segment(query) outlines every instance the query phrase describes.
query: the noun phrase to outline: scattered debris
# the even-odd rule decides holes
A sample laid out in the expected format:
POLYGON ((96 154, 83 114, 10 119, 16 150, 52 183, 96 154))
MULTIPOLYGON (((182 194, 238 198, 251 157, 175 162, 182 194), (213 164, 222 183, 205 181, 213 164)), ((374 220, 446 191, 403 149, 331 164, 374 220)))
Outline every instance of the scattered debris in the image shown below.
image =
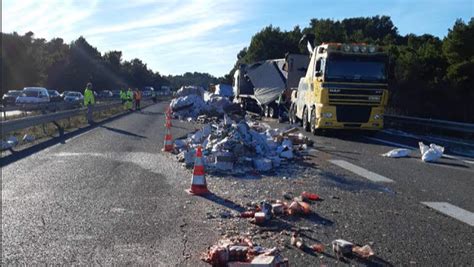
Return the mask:
POLYGON ((348 241, 342 239, 339 239, 332 241, 332 245, 333 251, 338 258, 340 259, 351 255, 354 244, 348 241))
POLYGON ((399 149, 394 149, 386 153, 382 154, 382 156, 387 157, 393 158, 397 158, 408 157, 411 152, 411 150, 402 148, 397 148, 399 149))
POLYGON ((304 191, 304 192, 301 193, 301 198, 302 196, 303 201, 315 201, 320 200, 320 199, 319 195, 318 195, 314 193, 309 193, 304 191))
MULTIPOLYGON (((290 160, 296 157, 301 157, 301 152, 305 150, 299 143, 306 141, 298 141, 298 146, 286 136, 288 131, 273 129, 267 124, 253 121, 248 121, 243 120, 236 122, 226 116, 220 123, 215 123, 206 125, 196 132, 188 134, 187 138, 175 140, 175 146, 179 154, 178 160, 186 163, 186 166, 190 167, 192 163, 192 154, 187 154, 199 145, 203 146, 204 162, 207 171, 216 173, 223 172, 227 173, 231 172, 235 175, 244 175, 247 173, 260 172, 268 172, 280 166, 290 160)), ((311 142, 306 142, 306 147, 311 142)), ((290 133, 295 132, 292 128, 290 133)), ((298 136, 298 140, 305 140, 300 138, 298 136)))
POLYGON ((324 252, 325 248, 324 244, 318 243, 319 244, 315 244, 311 246, 311 249, 316 252, 319 253, 320 253, 324 252))
POLYGON ((358 246, 354 246, 352 249, 352 252, 358 256, 366 259, 374 255, 375 254, 371 247, 369 245, 365 245, 362 247, 358 246))
POLYGON ((200 123, 217 122, 218 118, 222 117, 226 113, 230 114, 234 111, 240 111, 239 106, 232 104, 228 97, 215 94, 211 94, 207 92, 202 88, 197 86, 184 86, 178 90, 176 94, 177 97, 171 101, 170 106, 175 117, 182 119, 187 118, 189 122, 195 120, 200 123))
POLYGON ((288 210, 289 215, 293 215, 304 214, 302 215, 310 214, 311 212, 311 210, 309 204, 305 202, 301 201, 293 201, 290 205, 288 209, 288 210))
POLYGON ((444 151, 444 147, 434 144, 430 144, 430 146, 425 145, 423 142, 419 142, 420 151, 422 156, 422 161, 425 162, 434 162, 441 158, 443 155, 444 151))
POLYGON ((248 238, 242 237, 238 237, 231 239, 226 239, 218 241, 217 245, 208 248, 207 252, 202 255, 201 259, 213 266, 224 266, 235 267, 240 266, 255 267, 259 266, 266 267, 270 267, 279 266, 283 267, 288 266, 288 259, 282 257, 279 251, 275 248, 270 249, 254 245, 252 241, 248 238))

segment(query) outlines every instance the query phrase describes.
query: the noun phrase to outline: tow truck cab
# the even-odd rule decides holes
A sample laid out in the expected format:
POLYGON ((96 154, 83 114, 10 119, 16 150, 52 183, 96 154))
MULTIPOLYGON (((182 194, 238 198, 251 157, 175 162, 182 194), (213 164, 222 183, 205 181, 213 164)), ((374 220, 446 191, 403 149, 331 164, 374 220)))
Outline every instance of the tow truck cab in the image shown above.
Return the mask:
POLYGON ((304 128, 315 133, 320 129, 347 129, 378 130, 383 128, 383 119, 384 109, 388 100, 388 83, 387 74, 388 56, 375 46, 363 44, 324 43, 310 50, 311 58, 305 77, 301 78, 296 92, 293 92, 290 113, 290 122, 300 120, 304 128))

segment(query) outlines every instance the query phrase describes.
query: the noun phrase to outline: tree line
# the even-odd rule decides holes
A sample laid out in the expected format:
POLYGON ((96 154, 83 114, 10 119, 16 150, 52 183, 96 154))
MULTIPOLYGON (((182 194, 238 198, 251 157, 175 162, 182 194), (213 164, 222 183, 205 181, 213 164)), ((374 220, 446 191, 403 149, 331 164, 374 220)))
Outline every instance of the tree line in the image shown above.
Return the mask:
POLYGON ((277 27, 267 26, 253 36, 248 47, 243 48, 237 55, 237 60, 233 69, 224 77, 227 82, 231 82, 234 71, 239 64, 274 58, 283 58, 286 53, 307 53, 306 44, 300 45, 299 41, 305 32, 315 34, 315 45, 325 42, 358 43, 367 43, 382 46, 389 56, 390 100, 388 111, 398 114, 463 121, 474 122, 474 90, 473 86, 474 66, 474 21, 472 17, 468 23, 458 19, 443 39, 429 34, 418 35, 412 34, 401 36, 389 16, 376 16, 370 17, 350 18, 341 20, 323 19, 312 19, 307 27, 302 29, 298 26, 288 31, 284 31, 277 27))
POLYGON ((165 76, 153 71, 140 59, 123 60, 121 51, 110 51, 103 54, 81 37, 69 44, 59 37, 48 41, 41 38, 35 38, 31 31, 21 36, 17 33, 1 33, 2 52, 0 62, 2 66, 1 89, 2 94, 9 90, 20 89, 26 86, 42 86, 60 91, 67 90, 82 90, 87 82, 91 81, 96 89, 113 89, 150 86, 157 88, 169 84, 174 90, 184 85, 199 85, 205 88, 210 84, 221 83, 232 83, 233 72, 239 64, 284 57, 285 53, 307 53, 305 45, 300 45, 299 41, 304 33, 314 33, 316 45, 325 42, 357 43, 361 42, 380 45, 389 53, 389 72, 391 95, 388 110, 398 114, 463 121, 474 122, 474 90, 473 86, 474 62, 474 18, 467 23, 458 19, 443 39, 429 34, 418 35, 410 34, 401 36, 389 16, 374 16, 339 20, 325 19, 312 19, 307 27, 301 28, 297 25, 291 30, 285 31, 271 25, 264 28, 252 37, 249 45, 240 51, 233 69, 226 76, 218 78, 206 73, 188 72, 182 75, 171 75, 165 76))
POLYGON ((95 90, 110 90, 130 87, 135 88, 142 88, 148 85, 158 89, 165 84, 175 89, 185 85, 201 85, 206 88, 211 83, 216 83, 218 79, 209 74, 195 72, 175 76, 171 75, 165 76, 153 71, 141 60, 136 58, 128 61, 123 59, 121 51, 110 51, 103 54, 81 37, 67 45, 62 38, 55 38, 48 41, 41 38, 35 38, 33 31, 22 35, 15 33, 1 33, 2 52, 0 60, 2 66, 1 91, 2 95, 9 90, 18 90, 28 86, 43 86, 49 89, 54 89, 60 92, 70 90, 83 91, 87 82, 92 82, 95 90))

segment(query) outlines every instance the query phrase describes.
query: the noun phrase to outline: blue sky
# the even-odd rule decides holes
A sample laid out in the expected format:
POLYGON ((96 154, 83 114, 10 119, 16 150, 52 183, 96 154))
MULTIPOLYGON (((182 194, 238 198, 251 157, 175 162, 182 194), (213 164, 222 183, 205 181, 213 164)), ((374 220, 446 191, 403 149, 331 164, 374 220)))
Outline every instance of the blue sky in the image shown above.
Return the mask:
POLYGON ((429 33, 443 38, 458 17, 468 22, 474 15, 474 0, 395 0, 391 1, 345 0, 328 1, 310 0, 265 0, 139 0, 2 0, 2 31, 24 33, 31 30, 38 37, 49 39, 59 36, 69 42, 83 36, 103 53, 112 50, 121 50, 125 59, 140 58, 152 69, 163 74, 179 74, 189 71, 207 72, 219 77, 228 72, 235 62, 238 51, 249 44, 252 35, 269 24, 285 29, 291 29, 296 25, 307 26, 311 18, 321 18, 342 19, 350 17, 385 15, 390 15, 400 34, 414 33, 418 34, 429 33))

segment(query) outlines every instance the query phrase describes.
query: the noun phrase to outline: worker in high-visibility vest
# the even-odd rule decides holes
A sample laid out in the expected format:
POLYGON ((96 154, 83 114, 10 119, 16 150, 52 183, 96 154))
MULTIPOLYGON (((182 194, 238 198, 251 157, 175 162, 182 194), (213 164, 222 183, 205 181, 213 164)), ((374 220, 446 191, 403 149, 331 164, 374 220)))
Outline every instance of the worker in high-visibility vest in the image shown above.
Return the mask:
POLYGON ((132 109, 133 93, 131 88, 128 88, 128 91, 126 93, 126 105, 127 109, 131 111, 132 109))
POLYGON ((85 91, 84 92, 84 106, 94 105, 95 103, 95 99, 94 94, 92 90, 92 83, 89 82, 86 87, 85 91))
POLYGON ((122 87, 120 90, 120 98, 122 102, 123 108, 125 109, 127 108, 126 101, 126 92, 122 87))
POLYGON ((134 94, 135 110, 141 110, 140 104, 141 100, 142 97, 141 92, 138 88, 136 88, 134 94))
POLYGON ((94 93, 92 90, 92 83, 88 82, 86 88, 84 91, 84 106, 88 108, 87 115, 87 119, 89 123, 93 123, 93 112, 92 107, 95 103, 95 98, 94 93))

